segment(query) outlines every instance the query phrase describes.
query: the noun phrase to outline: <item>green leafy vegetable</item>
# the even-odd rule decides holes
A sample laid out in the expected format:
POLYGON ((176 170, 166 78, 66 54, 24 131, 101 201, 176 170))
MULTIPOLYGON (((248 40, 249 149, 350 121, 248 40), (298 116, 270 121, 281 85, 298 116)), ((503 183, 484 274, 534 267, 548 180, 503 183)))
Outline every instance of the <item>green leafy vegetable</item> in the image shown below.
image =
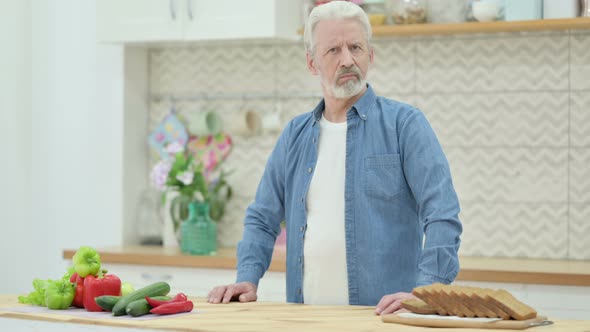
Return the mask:
POLYGON ((37 278, 32 281, 34 291, 30 292, 27 296, 19 296, 18 299, 20 303, 37 305, 42 306, 46 306, 45 294, 48 283, 52 280, 42 280, 37 278))

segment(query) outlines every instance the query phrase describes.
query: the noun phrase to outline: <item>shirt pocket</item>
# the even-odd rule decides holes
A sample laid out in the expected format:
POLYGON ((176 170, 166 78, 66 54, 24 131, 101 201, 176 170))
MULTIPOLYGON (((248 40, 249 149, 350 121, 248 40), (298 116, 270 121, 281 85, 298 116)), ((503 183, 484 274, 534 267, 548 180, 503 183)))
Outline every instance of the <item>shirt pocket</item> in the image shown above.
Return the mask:
POLYGON ((369 156, 365 158, 365 191, 368 196, 385 200, 392 200, 402 191, 402 180, 403 176, 401 166, 400 154, 386 154, 384 155, 379 155, 369 156))

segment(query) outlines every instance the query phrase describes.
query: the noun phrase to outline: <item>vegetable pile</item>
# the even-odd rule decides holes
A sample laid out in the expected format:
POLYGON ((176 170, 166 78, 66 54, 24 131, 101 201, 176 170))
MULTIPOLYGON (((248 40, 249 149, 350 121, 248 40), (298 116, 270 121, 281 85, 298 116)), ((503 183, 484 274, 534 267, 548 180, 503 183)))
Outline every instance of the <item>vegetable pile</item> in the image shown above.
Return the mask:
POLYGON ((184 293, 179 293, 172 297, 167 296, 170 291, 170 285, 165 282, 157 282, 137 290, 128 282, 121 282, 120 278, 101 268, 100 256, 96 250, 90 247, 83 246, 79 248, 73 257, 73 264, 61 278, 56 280, 44 280, 36 278, 32 281, 34 290, 25 296, 17 297, 20 303, 42 306, 58 310, 68 309, 72 306, 86 309, 88 311, 110 311, 114 316, 129 315, 136 317, 151 313, 161 315, 193 311, 193 304, 184 293))

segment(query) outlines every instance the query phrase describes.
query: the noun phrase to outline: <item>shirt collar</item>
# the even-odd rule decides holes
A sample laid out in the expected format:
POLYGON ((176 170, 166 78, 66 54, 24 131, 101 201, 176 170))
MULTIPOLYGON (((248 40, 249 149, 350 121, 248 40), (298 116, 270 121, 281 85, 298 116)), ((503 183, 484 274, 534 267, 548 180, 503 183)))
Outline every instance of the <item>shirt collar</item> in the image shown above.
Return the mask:
MULTIPOLYGON (((367 84, 367 88, 365 92, 361 98, 352 106, 351 110, 355 111, 361 119, 366 120, 368 115, 367 114, 371 108, 375 101, 377 97, 375 93, 370 84, 367 84)), ((318 122, 321 118, 325 108, 325 102, 323 98, 318 104, 312 111, 314 122, 314 124, 318 122)))

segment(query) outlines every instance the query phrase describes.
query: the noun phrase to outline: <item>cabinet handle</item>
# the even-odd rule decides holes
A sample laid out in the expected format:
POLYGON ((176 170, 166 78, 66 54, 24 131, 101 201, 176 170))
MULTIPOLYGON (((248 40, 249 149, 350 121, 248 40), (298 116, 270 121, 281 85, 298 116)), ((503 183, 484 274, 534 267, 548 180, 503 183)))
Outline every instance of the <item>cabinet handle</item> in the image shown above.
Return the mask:
POLYGON ((169 0, 169 6, 170 14, 173 20, 176 20, 176 1, 174 0, 169 0))
POLYGON ((192 0, 187 0, 187 6, 188 16, 191 21, 192 21, 194 17, 193 13, 193 9, 192 0))

